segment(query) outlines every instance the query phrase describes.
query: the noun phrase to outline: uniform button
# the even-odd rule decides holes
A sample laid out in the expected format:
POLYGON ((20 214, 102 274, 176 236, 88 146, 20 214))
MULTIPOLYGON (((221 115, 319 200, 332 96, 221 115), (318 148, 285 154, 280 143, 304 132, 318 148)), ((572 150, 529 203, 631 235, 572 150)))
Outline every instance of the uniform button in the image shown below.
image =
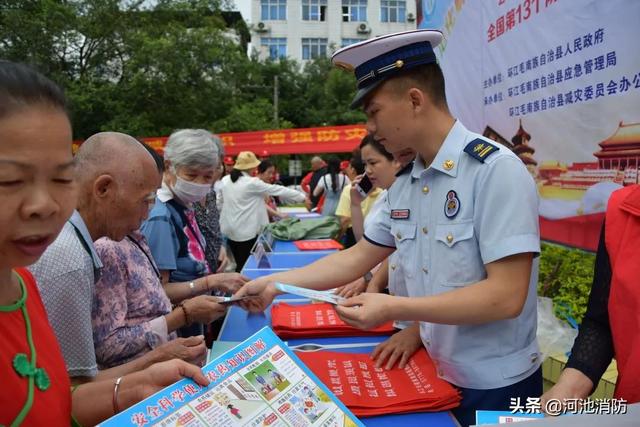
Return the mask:
POLYGON ((396 237, 399 241, 402 237, 401 232, 400 234, 399 231, 396 235, 396 237))
POLYGON ((451 243, 452 242, 454 238, 452 234, 450 233, 449 233, 446 238, 448 243, 451 243))
POLYGON ((431 343, 430 340, 425 340, 426 345, 429 346, 430 346, 431 343))
POLYGON ((423 234, 427 234, 428 232, 428 231, 427 227, 422 227, 422 230, 423 234))
POLYGON ((428 186, 425 185, 422 189, 422 192, 425 194, 427 194, 429 191, 430 190, 428 186))
POLYGON ((424 273, 428 273, 428 269, 425 267, 423 267, 422 270, 424 273))
POLYGON ((395 270, 396 269, 396 265, 395 264, 391 264, 391 266, 390 266, 392 270, 395 270))

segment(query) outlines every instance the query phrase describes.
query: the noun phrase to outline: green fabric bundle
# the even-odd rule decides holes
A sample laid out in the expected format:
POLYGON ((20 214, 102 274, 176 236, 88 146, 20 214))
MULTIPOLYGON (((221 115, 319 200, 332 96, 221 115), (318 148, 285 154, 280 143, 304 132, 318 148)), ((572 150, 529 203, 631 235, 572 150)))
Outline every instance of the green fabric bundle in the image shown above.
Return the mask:
POLYGON ((326 217, 300 220, 299 218, 286 218, 268 225, 266 229, 270 231, 274 238, 279 240, 290 241, 309 239, 321 239, 336 238, 340 231, 340 224, 338 219, 333 216, 326 217))

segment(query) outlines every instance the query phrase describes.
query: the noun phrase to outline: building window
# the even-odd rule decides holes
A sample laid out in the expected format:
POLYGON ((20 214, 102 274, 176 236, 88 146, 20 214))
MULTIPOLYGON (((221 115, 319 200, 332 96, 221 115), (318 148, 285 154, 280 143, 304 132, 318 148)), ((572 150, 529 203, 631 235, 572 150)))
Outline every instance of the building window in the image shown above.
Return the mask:
POLYGON ((342 18, 343 22, 363 22, 367 21, 367 0, 342 0, 342 18))
POLYGON ((326 56, 328 40, 327 38, 302 38, 302 60, 308 60, 320 56, 326 56))
POLYGON ((402 0, 381 0, 381 22, 406 22, 406 1, 402 0))
POLYGON ((261 0, 261 20, 286 20, 286 0, 261 0))
POLYGON ((326 19, 327 0, 302 0, 302 19, 306 21, 325 21, 326 19))
POLYGON ((345 47, 362 41, 367 39, 353 38, 343 38, 341 41, 341 47, 345 47))
POLYGON ((287 56, 286 49, 286 38, 262 37, 261 40, 261 46, 268 48, 269 58, 274 60, 276 59, 283 58, 287 56))

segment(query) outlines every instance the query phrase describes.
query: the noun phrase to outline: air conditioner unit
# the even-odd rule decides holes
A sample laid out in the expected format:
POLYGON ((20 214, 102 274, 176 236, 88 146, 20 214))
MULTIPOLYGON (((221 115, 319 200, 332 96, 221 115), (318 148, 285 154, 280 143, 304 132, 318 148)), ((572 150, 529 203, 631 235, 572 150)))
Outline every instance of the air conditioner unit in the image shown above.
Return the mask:
POLYGON ((357 33, 362 34, 367 34, 371 33, 371 29, 369 25, 366 23, 359 23, 357 29, 357 33))
POLYGON ((255 28, 256 32, 261 33, 265 33, 269 31, 269 29, 267 25, 263 22, 258 22, 255 28))
POLYGON ((409 22, 413 22, 415 21, 415 17, 413 13, 408 13, 407 16, 407 21, 409 22))

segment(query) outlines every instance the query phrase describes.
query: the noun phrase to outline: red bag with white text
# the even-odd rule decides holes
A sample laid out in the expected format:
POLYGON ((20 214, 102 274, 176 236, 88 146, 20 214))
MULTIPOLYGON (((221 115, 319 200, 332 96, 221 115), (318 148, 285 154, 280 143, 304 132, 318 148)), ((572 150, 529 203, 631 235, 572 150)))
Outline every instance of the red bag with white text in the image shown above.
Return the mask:
POLYGON ((292 305, 280 302, 272 305, 271 312, 272 328, 280 338, 319 337, 357 336, 389 335, 394 332, 393 322, 389 322, 370 330, 363 330, 347 325, 338 316, 333 305, 327 303, 292 305))
POLYGON ((437 376, 435 367, 426 351, 423 347, 414 354, 404 369, 395 368, 390 370, 375 367, 375 363, 368 354, 342 353, 325 351, 295 353, 313 373, 357 416, 374 416, 395 413, 422 412, 434 412, 448 410, 458 406, 461 398, 457 389, 437 376))

